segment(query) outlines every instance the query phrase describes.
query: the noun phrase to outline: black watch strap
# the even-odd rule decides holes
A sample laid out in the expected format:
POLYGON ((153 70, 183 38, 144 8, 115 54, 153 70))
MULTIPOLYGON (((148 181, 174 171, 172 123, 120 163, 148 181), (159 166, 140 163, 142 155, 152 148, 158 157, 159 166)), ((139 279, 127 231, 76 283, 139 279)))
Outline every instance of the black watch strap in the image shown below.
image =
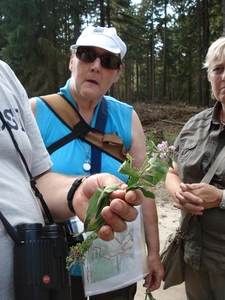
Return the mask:
POLYGON ((73 203, 72 205, 74 195, 76 191, 81 184, 84 178, 83 176, 82 178, 78 179, 75 180, 72 185, 67 195, 68 206, 71 212, 75 213, 75 211, 73 207, 73 203))

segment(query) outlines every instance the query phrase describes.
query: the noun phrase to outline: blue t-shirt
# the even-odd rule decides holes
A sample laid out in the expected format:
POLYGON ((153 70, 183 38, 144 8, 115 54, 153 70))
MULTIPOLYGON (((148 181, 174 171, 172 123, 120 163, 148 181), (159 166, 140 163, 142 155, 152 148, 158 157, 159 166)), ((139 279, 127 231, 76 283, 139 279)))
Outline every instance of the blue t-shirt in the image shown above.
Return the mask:
MULTIPOLYGON (((83 164, 88 154, 89 162, 91 162, 91 152, 90 145, 77 138, 52 153, 51 157, 53 164, 52 170, 56 172, 71 175, 89 175, 90 173, 83 170, 83 164)), ((104 132, 108 134, 113 133, 121 137, 126 149, 129 150, 132 140, 132 106, 128 105, 108 96, 104 96, 107 102, 108 108, 108 116, 104 132)), ((70 131, 41 100, 37 97, 36 108, 36 120, 42 137, 46 147, 48 147, 58 140, 69 133, 70 131)), ((101 173, 108 172, 118 177, 126 183, 127 177, 124 175, 119 173, 118 170, 121 164, 117 160, 102 152, 101 159, 101 173)), ((75 106, 76 106, 69 89, 69 79, 64 87, 60 89, 60 94, 62 94, 75 106)), ((99 102, 95 109, 93 118, 90 126, 95 127, 96 120, 100 104, 99 102)))
MULTIPOLYGON (((53 163, 52 170, 58 173, 70 175, 88 175, 91 173, 83 170, 83 165, 85 162, 87 154, 89 162, 91 163, 91 146, 78 138, 58 149, 50 155, 53 163)), ((127 151, 129 150, 132 140, 132 114, 133 108, 131 106, 119 101, 112 97, 108 96, 104 96, 107 102, 108 110, 108 115, 104 132, 108 134, 113 133, 121 137, 122 140, 127 151)), ((43 101, 37 98, 36 105, 36 119, 40 132, 45 144, 46 148, 63 137, 71 132, 55 115, 46 105, 43 101)), ((107 172, 116 176, 125 182, 127 181, 127 176, 118 172, 121 163, 103 152, 101 154, 101 173, 107 172)), ((73 99, 69 89, 70 79, 69 79, 64 87, 60 89, 59 93, 63 95, 77 108, 76 104, 73 99)), ((94 113, 90 126, 95 127, 97 117, 101 101, 100 101, 96 107, 94 113)), ((81 275, 79 268, 73 268, 72 275, 77 276, 81 275)))

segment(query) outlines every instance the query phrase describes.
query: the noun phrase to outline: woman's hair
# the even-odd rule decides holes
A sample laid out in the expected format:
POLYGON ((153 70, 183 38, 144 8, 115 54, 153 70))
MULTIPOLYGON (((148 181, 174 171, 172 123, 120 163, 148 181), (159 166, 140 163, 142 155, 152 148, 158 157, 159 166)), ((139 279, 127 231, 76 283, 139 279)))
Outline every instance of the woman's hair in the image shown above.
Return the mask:
POLYGON ((215 62, 219 64, 222 63, 224 63, 225 57, 225 36, 222 36, 214 42, 213 42, 209 48, 204 62, 203 65, 204 68, 207 68, 207 72, 209 72, 210 71, 212 66, 215 62))

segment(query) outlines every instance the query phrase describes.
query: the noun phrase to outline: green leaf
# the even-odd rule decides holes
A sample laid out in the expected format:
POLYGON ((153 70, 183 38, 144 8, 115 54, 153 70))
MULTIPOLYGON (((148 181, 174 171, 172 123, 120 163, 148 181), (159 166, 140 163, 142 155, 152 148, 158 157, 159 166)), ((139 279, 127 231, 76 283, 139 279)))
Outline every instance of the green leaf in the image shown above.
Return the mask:
POLYGON ((145 197, 146 197, 150 198, 155 199, 155 194, 154 193, 150 191, 145 189, 145 188, 142 187, 140 188, 145 197))
POLYGON ((108 186, 103 189, 102 190, 102 191, 97 202, 96 208, 96 212, 95 215, 97 216, 102 213, 101 212, 104 207, 109 205, 110 203, 109 194, 114 191, 118 188, 119 184, 115 184, 108 186))
POLYGON ((146 295, 145 300, 147 300, 147 296, 148 298, 148 299, 152 300, 156 300, 151 293, 152 292, 150 292, 146 290, 146 295))
POLYGON ((149 163, 151 167, 158 171, 163 172, 166 174, 167 172, 169 167, 167 162, 163 161, 161 158, 157 157, 158 158, 151 158, 149 159, 149 163))
POLYGON ((96 193, 93 194, 89 201, 85 219, 84 222, 84 230, 85 232, 87 228, 92 219, 95 217, 96 211, 96 207, 99 199, 102 193, 102 189, 98 189, 96 193))
POLYGON ((106 224, 106 223, 102 216, 101 215, 100 213, 99 215, 97 215, 94 221, 92 222, 94 223, 89 224, 85 230, 85 232, 89 232, 91 231, 98 232, 101 227, 106 224))
POLYGON ((173 168, 173 159, 171 158, 169 158, 169 162, 168 163, 169 167, 173 168))
POLYGON ((165 173, 163 172, 158 172, 158 170, 155 174, 154 181, 154 185, 156 185, 165 177, 165 173))
POLYGON ((145 189, 145 186, 152 187, 152 184, 148 183, 139 183, 132 185, 127 188, 127 191, 132 190, 140 189, 144 195, 145 197, 152 198, 154 199, 155 197, 154 193, 150 191, 145 189))
POLYGON ((101 214, 101 212, 104 207, 109 205, 110 203, 109 195, 107 193, 105 196, 104 194, 104 198, 103 196, 100 201, 97 202, 96 209, 96 214, 94 215, 99 216, 97 215, 101 214))
POLYGON ((133 185, 139 181, 139 177, 135 175, 136 176, 132 176, 129 178, 127 183, 128 185, 129 186, 133 185))
POLYGON ((154 181, 154 176, 153 175, 143 174, 145 175, 141 175, 140 178, 145 180, 153 185, 154 181))
POLYGON ((88 207, 85 220, 84 223, 84 232, 91 231, 89 225, 91 224, 93 228, 98 225, 98 222, 100 221, 93 221, 92 223, 90 222, 94 219, 92 218, 98 218, 99 215, 101 215, 101 212, 104 207, 108 205, 109 205, 110 201, 108 197, 109 194, 114 191, 118 188, 119 184, 113 184, 101 189, 97 189, 99 190, 93 195, 89 201, 88 207))
POLYGON ((114 184, 112 185, 107 186, 103 189, 103 193, 105 194, 109 194, 114 191, 118 188, 120 184, 114 184))
POLYGON ((153 150, 153 152, 156 151, 154 152, 158 152, 158 149, 154 142, 151 140, 146 139, 146 145, 151 149, 149 150, 153 150))
MULTIPOLYGON (((154 193, 150 191, 145 189, 143 185, 141 186, 139 186, 138 189, 142 191, 142 192, 145 197, 155 199, 155 195, 154 193)), ((128 191, 135 190, 138 188, 135 186, 130 186, 128 189, 128 191)))
POLYGON ((138 183, 134 183, 136 184, 130 185, 127 187, 127 191, 134 190, 141 188, 142 184, 138 183))
POLYGON ((118 171, 122 174, 124 174, 130 177, 133 176, 137 176, 137 172, 131 167, 130 162, 129 162, 126 160, 120 167, 118 171))

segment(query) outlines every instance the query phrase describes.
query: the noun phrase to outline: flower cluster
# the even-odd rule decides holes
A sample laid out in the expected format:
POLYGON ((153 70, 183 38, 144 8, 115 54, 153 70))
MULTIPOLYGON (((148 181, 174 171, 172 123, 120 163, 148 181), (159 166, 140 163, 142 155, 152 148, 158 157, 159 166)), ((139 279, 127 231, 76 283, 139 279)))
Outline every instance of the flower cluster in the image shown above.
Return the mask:
POLYGON ((167 172, 169 167, 172 167, 172 158, 175 148, 174 146, 169 146, 167 141, 162 141, 162 143, 156 146, 153 141, 147 140, 146 142, 149 149, 147 153, 148 163, 147 163, 149 167, 148 172, 154 176, 154 179, 153 184, 156 185, 164 176, 167 172))
POLYGON ((143 194, 147 197, 151 198, 155 198, 155 195, 149 191, 146 187, 155 187, 165 176, 169 168, 172 167, 172 158, 175 148, 174 146, 169 146, 167 141, 163 141, 162 143, 157 145, 151 140, 146 140, 147 147, 147 151, 146 156, 142 164, 142 166, 138 171, 133 165, 133 158, 128 154, 125 162, 121 166, 119 170, 120 173, 128 175, 129 177, 127 190, 137 189, 138 188, 142 190, 143 194))
POLYGON ((149 151, 149 155, 150 155, 154 158, 159 157, 166 162, 171 162, 171 157, 175 149, 175 146, 168 146, 168 142, 166 141, 162 141, 162 143, 157 145, 157 147, 155 147, 155 144, 151 141, 147 141, 147 144, 149 144, 151 151, 149 151), (156 149, 156 152, 152 152, 155 151, 156 149))

